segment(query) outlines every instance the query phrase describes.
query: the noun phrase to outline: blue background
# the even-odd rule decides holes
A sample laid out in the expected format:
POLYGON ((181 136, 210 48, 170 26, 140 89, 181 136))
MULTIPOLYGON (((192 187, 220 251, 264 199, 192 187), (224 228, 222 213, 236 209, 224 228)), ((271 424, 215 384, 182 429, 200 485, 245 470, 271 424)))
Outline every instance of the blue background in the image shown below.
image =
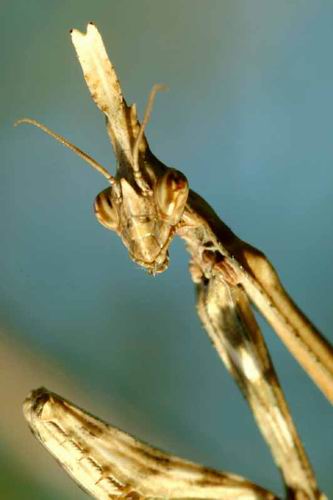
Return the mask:
MULTIPOLYGON (((187 270, 188 257, 180 241, 172 243, 170 269, 154 279, 132 263, 117 236, 98 225, 92 212, 92 200, 105 186, 104 179, 68 151, 32 127, 11 128, 14 121, 21 116, 33 116, 84 149, 107 167, 114 169, 115 161, 104 127, 104 119, 90 99, 67 31, 73 27, 83 30, 92 19, 100 29, 128 101, 137 102, 141 117, 151 85, 159 81, 168 84, 169 92, 158 96, 147 132, 152 149, 162 161, 183 171, 190 180, 191 187, 205 197, 236 233, 265 252, 273 261, 291 295, 321 330, 332 340, 333 94, 333 2, 321 0, 208 0, 69 1, 1 0, 1 123, 0 212, 2 236, 0 270, 2 363, 0 354, 1 397, 0 436, 0 496, 11 499, 77 499, 86 497, 33 440, 21 416, 20 402, 31 388, 43 384, 153 445, 202 463, 245 476, 281 494, 282 488, 277 470, 245 404, 211 346, 196 316, 193 288, 187 270)), ((323 490, 332 497, 333 429, 331 408, 268 327, 263 328, 292 411, 323 490)))

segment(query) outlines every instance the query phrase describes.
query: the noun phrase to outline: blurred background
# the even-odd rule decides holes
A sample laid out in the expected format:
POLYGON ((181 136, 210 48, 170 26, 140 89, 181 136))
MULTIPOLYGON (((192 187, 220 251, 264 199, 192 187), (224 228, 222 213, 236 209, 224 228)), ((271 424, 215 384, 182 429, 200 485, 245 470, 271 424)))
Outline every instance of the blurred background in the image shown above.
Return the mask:
MULTIPOLYGON (((147 132, 152 149, 162 161, 185 172, 193 188, 209 201, 225 221, 241 237, 265 251, 279 271, 285 285, 298 304, 332 341, 332 301, 333 133, 333 3, 322 0, 210 0, 205 2, 198 0, 112 0, 86 1, 1 0, 1 145, 0 192, 1 243, 0 424, 0 498, 12 499, 82 499, 86 497, 30 435, 21 413, 21 402, 31 389, 43 385, 153 445, 195 461, 245 476, 282 495, 281 480, 243 399, 214 352, 196 316, 193 288, 187 269, 188 258, 181 242, 172 243, 170 269, 153 279, 130 261, 119 239, 97 223, 92 212, 93 198, 106 187, 103 178, 63 147, 33 127, 12 128, 13 121, 24 116, 35 117, 82 148, 112 170, 115 164, 102 116, 89 97, 68 33, 72 26, 84 30, 88 21, 94 20, 102 34, 121 81, 128 102, 137 102, 141 117, 151 86, 158 81, 167 84, 170 92, 158 96, 147 132)), ((266 325, 265 335, 289 403, 323 490, 333 497, 333 439, 332 409, 266 325)))

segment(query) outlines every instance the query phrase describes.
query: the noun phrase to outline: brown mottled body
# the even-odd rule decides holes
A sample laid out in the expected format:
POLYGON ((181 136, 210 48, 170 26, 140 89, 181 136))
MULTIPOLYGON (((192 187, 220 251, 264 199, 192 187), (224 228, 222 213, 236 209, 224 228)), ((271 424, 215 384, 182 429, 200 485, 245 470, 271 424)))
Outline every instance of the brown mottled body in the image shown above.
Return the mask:
MULTIPOLYGON (((263 338, 250 306, 254 303, 295 357, 329 400, 333 403, 333 350, 331 346, 297 307, 282 286, 272 265, 261 252, 238 238, 219 218, 209 205, 197 194, 189 190, 187 181, 183 174, 162 164, 151 152, 144 134, 144 129, 150 115, 152 100, 157 88, 153 90, 142 125, 138 122, 135 105, 128 106, 124 100, 116 73, 108 58, 100 35, 94 25, 89 24, 86 35, 74 30, 72 38, 89 90, 96 104, 106 117, 107 128, 118 163, 117 172, 114 177, 94 160, 74 146, 36 122, 28 119, 21 120, 38 126, 75 151, 108 179, 111 186, 96 197, 95 206, 96 216, 101 223, 118 234, 128 249, 131 258, 153 274, 164 271, 168 264, 168 248, 175 234, 184 239, 191 256, 190 271, 198 293, 198 312, 216 350, 239 385, 270 448, 274 459, 282 474, 288 498, 303 500, 325 499, 318 487, 313 472, 297 432, 281 389, 263 338)), ((150 474, 149 479, 159 492, 156 496, 176 497, 165 493, 163 480, 167 477, 172 485, 178 476, 176 462, 165 455, 159 455, 136 443, 136 454, 153 453, 155 466, 159 462, 159 474, 150 474)), ((239 496, 210 496, 208 484, 211 473, 204 475, 201 467, 202 496, 187 494, 180 498, 242 498, 239 496)), ((110 433, 103 433, 103 446, 109 446, 110 433)), ((46 439, 53 439, 51 430, 47 438, 39 438, 54 453, 46 439)), ((73 426, 73 433, 84 434, 87 430, 73 426)), ((135 489, 130 494, 143 494, 135 489)), ((34 417, 36 428, 40 420, 34 417)))

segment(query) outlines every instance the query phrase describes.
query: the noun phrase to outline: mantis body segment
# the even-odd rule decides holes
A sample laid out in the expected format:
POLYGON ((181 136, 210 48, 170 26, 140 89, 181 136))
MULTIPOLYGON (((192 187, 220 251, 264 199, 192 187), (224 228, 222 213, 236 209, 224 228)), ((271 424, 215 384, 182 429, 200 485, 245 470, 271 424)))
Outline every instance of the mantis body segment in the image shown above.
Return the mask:
MULTIPOLYGON (((190 190, 185 176, 178 170, 165 166, 150 150, 144 131, 151 112, 152 101, 159 87, 154 87, 142 125, 138 120, 135 105, 127 106, 115 70, 108 58, 101 36, 94 24, 89 24, 85 35, 74 29, 71 36, 87 84, 93 99, 106 118, 106 126, 117 160, 117 171, 113 176, 94 160, 75 146, 30 118, 19 121, 36 125, 76 152, 107 179, 110 186, 96 197, 95 212, 99 222, 119 235, 127 248, 131 259, 153 274, 165 271, 168 266, 168 249, 173 237, 178 236, 184 240, 191 256, 190 271, 197 290, 197 307, 200 318, 219 355, 237 382, 251 409, 283 478, 288 498, 307 499, 325 499, 318 487, 315 477, 291 416, 259 327, 251 308, 253 303, 272 326, 294 356, 328 399, 333 403, 333 349, 295 304, 282 286, 275 270, 263 253, 238 238, 219 218, 209 205, 197 194, 190 190)), ((87 431, 85 423, 79 429, 77 421, 87 422, 85 415, 59 397, 45 392, 32 395, 25 406, 25 414, 34 433, 74 477, 97 498, 108 498, 93 488, 89 489, 79 464, 80 458, 76 469, 68 465, 64 445, 50 444, 57 431, 53 424, 61 413, 62 423, 72 420, 72 433, 83 439, 87 431), (36 401, 43 396, 44 405, 42 409, 36 401)), ((190 490, 193 485, 184 471, 187 484, 183 487, 184 497, 175 492, 179 470, 189 470, 187 464, 173 457, 165 461, 165 471, 160 461, 158 476, 144 472, 150 483, 145 482, 134 467, 131 481, 123 480, 121 473, 114 475, 114 481, 134 486, 135 496, 123 496, 126 489, 110 492, 110 498, 243 498, 240 493, 218 493, 223 476, 215 476, 214 492, 210 489, 207 471, 206 484, 202 475, 202 488, 190 490)), ((103 467, 112 469, 118 461, 111 451, 120 435, 103 424, 95 424, 104 428, 99 441, 92 442, 97 452, 106 449, 103 467)), ((246 484, 254 494, 245 498, 275 498, 268 491, 264 497, 257 496, 256 486, 246 484)), ((204 469, 193 466, 194 476, 198 478, 204 469)), ((127 448, 122 451, 130 461, 130 453, 127 448)), ((96 484, 104 484, 104 479, 99 479, 96 484)))

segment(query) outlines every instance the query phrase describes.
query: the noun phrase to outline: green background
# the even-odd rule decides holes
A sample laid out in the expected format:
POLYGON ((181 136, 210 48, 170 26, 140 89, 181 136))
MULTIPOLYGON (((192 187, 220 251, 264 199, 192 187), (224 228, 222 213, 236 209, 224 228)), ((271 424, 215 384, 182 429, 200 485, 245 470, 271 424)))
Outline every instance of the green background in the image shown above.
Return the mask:
MULTIPOLYGON (((107 167, 116 165, 101 115, 89 97, 68 33, 73 26, 82 30, 93 19, 102 34, 129 102, 137 102, 141 117, 152 83, 166 82, 170 92, 158 96, 147 132, 152 149, 161 160, 184 171, 192 187, 207 199, 239 236, 262 249, 272 259, 291 295, 322 331, 332 339, 333 95, 333 2, 321 0, 136 0, 67 0, 1 0, 1 134, 0 200, 1 234, 1 344, 10 341, 14 361, 0 358, 1 410, 8 420, 0 418, 0 497, 8 499, 77 499, 86 497, 33 440, 20 414, 20 401, 31 388, 30 378, 20 371, 26 359, 30 359, 36 385, 46 385, 69 399, 156 446, 204 464, 239 474, 283 494, 279 475, 243 401, 204 334, 195 312, 193 288, 187 270, 188 257, 181 242, 172 243, 170 269, 154 279, 130 261, 119 239, 96 223, 91 209, 94 196, 105 187, 104 179, 59 145, 32 127, 11 128, 14 121, 23 115, 36 118, 81 147, 107 167), (8 404, 17 395, 19 404, 8 404)), ((333 429, 331 408, 268 327, 264 332, 298 427, 324 492, 333 497, 333 429)))

